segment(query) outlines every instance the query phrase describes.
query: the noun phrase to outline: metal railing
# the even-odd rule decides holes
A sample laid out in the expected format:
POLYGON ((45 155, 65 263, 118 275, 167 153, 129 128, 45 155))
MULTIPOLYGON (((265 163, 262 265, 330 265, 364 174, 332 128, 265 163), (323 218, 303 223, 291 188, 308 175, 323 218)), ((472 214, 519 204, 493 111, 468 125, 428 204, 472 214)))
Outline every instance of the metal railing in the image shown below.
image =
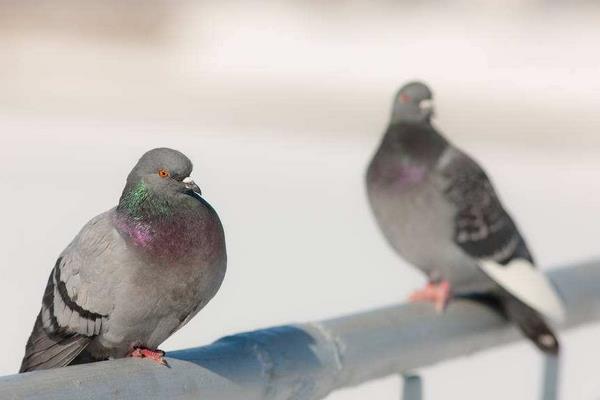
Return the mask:
MULTIPOLYGON (((211 345, 168 353, 169 368, 142 360, 124 359, 9 376, 0 378, 0 398, 5 399, 149 399, 308 400, 321 399, 336 389, 353 386, 379 377, 411 371, 439 362, 523 339, 517 331, 501 314, 482 302, 466 299, 458 299, 452 302, 444 314, 438 315, 428 304, 410 304, 393 306, 320 322, 281 326, 222 338, 211 345)), ((600 260, 550 271, 549 275, 565 301, 568 316, 560 331, 600 319, 600 260)), ((404 392, 418 398, 422 386, 418 377, 407 377, 404 392)), ((556 372, 547 368, 546 375, 552 375, 556 372)))

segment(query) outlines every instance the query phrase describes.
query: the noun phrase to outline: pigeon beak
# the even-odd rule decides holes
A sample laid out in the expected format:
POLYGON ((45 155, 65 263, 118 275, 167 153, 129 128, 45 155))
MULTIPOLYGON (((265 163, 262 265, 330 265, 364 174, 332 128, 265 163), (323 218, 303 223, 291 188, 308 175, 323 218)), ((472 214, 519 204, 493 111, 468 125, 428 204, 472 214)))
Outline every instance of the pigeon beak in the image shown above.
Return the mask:
POLYGON ((434 111, 434 104, 432 99, 427 99, 420 101, 418 106, 421 111, 425 114, 429 115, 433 115, 434 111))
POLYGON ((190 177, 187 177, 181 181, 184 183, 187 190, 195 193, 199 195, 203 195, 202 194, 201 190, 190 177))

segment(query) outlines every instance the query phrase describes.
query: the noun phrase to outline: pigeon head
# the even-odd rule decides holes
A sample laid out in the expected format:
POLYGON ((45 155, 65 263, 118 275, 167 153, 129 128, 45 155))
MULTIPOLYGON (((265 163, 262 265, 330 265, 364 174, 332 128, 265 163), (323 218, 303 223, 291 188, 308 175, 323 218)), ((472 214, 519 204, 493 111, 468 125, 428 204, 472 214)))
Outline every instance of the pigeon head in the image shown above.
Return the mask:
POLYGON ((179 202, 188 201, 190 197, 198 198, 201 194, 201 190, 190 177, 193 167, 192 162, 181 152, 167 148, 157 148, 147 152, 141 157, 128 176, 126 185, 120 200, 118 209, 134 215, 150 214, 157 213, 162 214, 170 212, 172 208, 177 206, 179 202))
POLYGON ((429 121, 433 115, 433 94, 426 84, 420 82, 414 81, 406 84, 400 89, 394 101, 392 116, 392 123, 403 122, 418 122, 429 121))

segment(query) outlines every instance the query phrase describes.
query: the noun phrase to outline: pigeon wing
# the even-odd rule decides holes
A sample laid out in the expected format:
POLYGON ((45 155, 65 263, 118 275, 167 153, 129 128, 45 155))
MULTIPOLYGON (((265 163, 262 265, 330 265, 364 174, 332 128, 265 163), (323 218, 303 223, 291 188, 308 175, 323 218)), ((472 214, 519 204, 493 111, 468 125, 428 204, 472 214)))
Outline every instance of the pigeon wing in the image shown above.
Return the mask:
POLYGON ((546 276, 535 267, 533 259, 524 240, 514 222, 505 210, 490 181, 483 169, 471 158, 450 146, 438 164, 445 182, 444 194, 447 199, 456 209, 454 221, 454 243, 472 257, 479 261, 479 265, 484 272, 510 294, 543 315, 557 321, 563 320, 564 314, 563 305, 551 283, 546 276))
POLYGON ((102 278, 101 271, 98 271, 98 264, 107 248, 111 248, 106 243, 107 235, 103 235, 96 230, 107 224, 98 224, 99 216, 88 224, 58 259, 50 275, 43 297, 41 310, 37 318, 31 335, 28 341, 20 372, 66 366, 83 351, 92 339, 102 331, 104 325, 108 322, 110 307, 110 295, 91 289, 91 279, 95 280, 94 284, 98 286, 98 280, 102 278), (96 271, 85 271, 92 268, 96 271))

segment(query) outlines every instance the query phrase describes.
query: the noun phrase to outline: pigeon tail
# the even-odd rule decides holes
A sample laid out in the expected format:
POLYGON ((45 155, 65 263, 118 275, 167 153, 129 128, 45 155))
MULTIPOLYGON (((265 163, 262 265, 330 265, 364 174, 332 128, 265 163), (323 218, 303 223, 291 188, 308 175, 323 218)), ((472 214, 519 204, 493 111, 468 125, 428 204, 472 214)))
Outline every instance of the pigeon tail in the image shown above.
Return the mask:
POLYGON ((554 355, 558 355, 560 348, 558 339, 553 331, 540 314, 510 294, 506 293, 502 298, 505 311, 509 319, 513 321, 519 328, 525 336, 529 338, 542 352, 554 355))

